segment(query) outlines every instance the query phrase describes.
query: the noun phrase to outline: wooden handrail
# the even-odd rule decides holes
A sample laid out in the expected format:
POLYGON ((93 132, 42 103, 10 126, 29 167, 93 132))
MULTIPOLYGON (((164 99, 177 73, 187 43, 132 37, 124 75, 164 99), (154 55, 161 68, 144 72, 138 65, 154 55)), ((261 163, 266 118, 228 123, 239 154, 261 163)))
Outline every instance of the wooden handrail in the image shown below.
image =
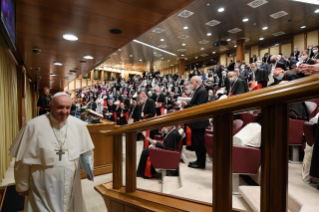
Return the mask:
POLYGON ((126 165, 126 193, 134 193, 136 190, 136 132, 148 130, 166 126, 192 122, 210 118, 214 118, 214 126, 213 159, 214 163, 213 170, 213 211, 223 211, 228 212, 232 211, 232 151, 233 143, 232 139, 233 113, 259 108, 262 108, 261 157, 261 212, 278 212, 287 211, 288 166, 288 155, 289 103, 291 103, 309 99, 319 97, 319 75, 315 75, 283 84, 251 92, 219 101, 213 102, 142 121, 124 126, 118 127, 111 131, 99 131, 106 136, 113 136, 114 144, 113 149, 114 153, 113 158, 114 162, 113 171, 113 189, 120 189, 122 185, 122 147, 121 134, 126 133, 126 152, 127 156, 126 165))
POLYGON ((157 117, 152 118, 142 121, 120 127, 118 129, 111 131, 100 131, 107 136, 132 132, 148 130, 166 126, 175 125, 181 123, 186 123, 211 118, 217 115, 229 113, 239 112, 244 110, 258 108, 280 103, 289 103, 314 98, 319 96, 319 74, 317 75, 274 86, 243 94, 222 100, 205 104, 157 117))

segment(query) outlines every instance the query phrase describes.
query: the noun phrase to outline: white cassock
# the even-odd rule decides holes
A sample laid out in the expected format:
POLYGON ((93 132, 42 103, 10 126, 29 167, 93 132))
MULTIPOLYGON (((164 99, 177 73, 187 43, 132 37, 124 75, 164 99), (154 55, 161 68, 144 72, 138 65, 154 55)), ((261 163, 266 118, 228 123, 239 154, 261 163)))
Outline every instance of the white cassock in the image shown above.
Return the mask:
POLYGON ((16 189, 18 192, 29 191, 29 195, 25 199, 25 212, 40 212, 44 211, 53 212, 84 212, 86 210, 82 194, 80 174, 80 168, 79 157, 81 153, 89 159, 93 171, 94 155, 93 151, 94 146, 85 122, 70 115, 65 122, 58 122, 51 113, 33 119, 25 124, 19 133, 10 149, 10 156, 15 157, 15 167, 14 172, 16 184, 16 189), (60 161, 57 153, 60 147, 57 137, 61 142, 66 138, 62 148, 64 153, 60 161), (53 126, 57 135, 54 135, 53 126))
POLYGON ((102 114, 103 113, 103 109, 104 101, 103 99, 99 97, 95 102, 97 106, 96 111, 97 112, 102 114))

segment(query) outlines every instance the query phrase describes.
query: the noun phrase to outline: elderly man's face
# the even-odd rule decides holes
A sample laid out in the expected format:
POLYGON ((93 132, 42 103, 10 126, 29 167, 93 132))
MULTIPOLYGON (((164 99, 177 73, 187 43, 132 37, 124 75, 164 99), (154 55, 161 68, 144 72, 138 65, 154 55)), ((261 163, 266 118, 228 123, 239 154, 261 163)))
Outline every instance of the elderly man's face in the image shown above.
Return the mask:
POLYGON ((49 89, 45 89, 45 91, 44 89, 45 95, 49 95, 50 91, 49 89))
POLYGON ((71 98, 68 96, 62 95, 64 96, 60 96, 56 97, 50 105, 51 110, 55 118, 60 122, 61 122, 65 121, 68 117, 70 113, 71 107, 72 101, 71 103, 71 98))

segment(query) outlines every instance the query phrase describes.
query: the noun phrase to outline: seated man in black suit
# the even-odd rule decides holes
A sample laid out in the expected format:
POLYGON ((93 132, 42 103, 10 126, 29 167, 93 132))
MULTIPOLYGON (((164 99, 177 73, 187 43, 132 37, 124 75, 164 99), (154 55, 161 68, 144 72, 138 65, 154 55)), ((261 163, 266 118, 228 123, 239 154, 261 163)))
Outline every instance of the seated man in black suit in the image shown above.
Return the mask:
MULTIPOLYGON (((192 133, 191 142, 192 142, 192 146, 196 153, 197 160, 193 162, 190 162, 188 166, 192 168, 198 168, 205 169, 206 165, 206 149, 204 144, 204 140, 205 128, 210 125, 208 120, 204 120, 202 121, 201 121, 189 123, 186 125, 191 129, 192 133)), ((198 76, 196 76, 191 79, 189 87, 194 91, 192 98, 189 103, 182 101, 181 103, 184 108, 187 108, 207 103, 208 101, 208 94, 206 89, 202 86, 201 87, 202 82, 201 78, 198 76)))
POLYGON ((318 60, 319 59, 319 55, 318 51, 319 47, 318 46, 314 46, 313 49, 313 53, 314 53, 312 57, 311 58, 311 59, 315 59, 318 60))
POLYGON ((290 58, 293 58, 294 60, 298 60, 299 54, 300 56, 300 51, 298 51, 298 47, 296 45, 294 48, 294 51, 291 53, 290 58))
POLYGON ((243 80, 239 79, 236 72, 229 72, 228 75, 229 80, 231 84, 230 96, 238 95, 244 93, 248 92, 249 91, 247 85, 243 80))
MULTIPOLYGON (((150 139, 152 145, 158 148, 177 150, 178 148, 178 143, 181 137, 181 136, 174 126, 170 126, 166 127, 163 127, 161 131, 163 136, 165 136, 164 139, 163 143, 159 141, 153 140, 150 139)), ((139 177, 148 178, 152 178, 156 173, 155 169, 154 168, 151 164, 152 163, 148 163, 149 153, 149 148, 145 148, 142 153, 140 159, 137 171, 137 176, 139 177)), ((154 147, 149 147, 152 148, 154 147)))

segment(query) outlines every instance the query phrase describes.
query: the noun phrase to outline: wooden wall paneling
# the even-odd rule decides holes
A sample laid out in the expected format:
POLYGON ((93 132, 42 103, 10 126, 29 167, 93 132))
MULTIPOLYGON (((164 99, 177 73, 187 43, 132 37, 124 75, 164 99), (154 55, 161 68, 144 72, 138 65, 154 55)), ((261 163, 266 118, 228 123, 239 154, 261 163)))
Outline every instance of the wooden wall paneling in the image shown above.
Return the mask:
POLYGON ((227 63, 226 58, 226 54, 222 54, 219 59, 220 64, 222 65, 226 65, 226 61, 227 63))
POLYGON ((293 47, 297 46, 299 51, 301 51, 305 49, 305 38, 303 32, 302 34, 296 35, 294 36, 293 41, 293 47))
POLYGON ((291 50, 292 46, 291 43, 287 43, 289 44, 285 44, 281 46, 281 52, 283 55, 288 57, 289 58, 292 51, 291 50))
POLYGON ((254 53, 257 57, 259 55, 260 57, 261 58, 264 56, 260 55, 259 54, 259 48, 257 44, 256 46, 252 46, 251 49, 250 53, 252 54, 250 55, 254 55, 254 53))
POLYGON ((262 109, 262 143, 261 149, 262 153, 261 160, 261 212, 266 212, 270 211, 275 212, 280 212, 287 211, 287 202, 288 180, 288 122, 288 117, 289 108, 288 104, 280 104, 264 107, 262 109))
POLYGON ((128 193, 135 192, 136 188, 136 132, 126 133, 126 177, 126 185, 125 183, 126 189, 126 193, 128 193))
POLYGON ((250 53, 246 53, 245 56, 245 60, 246 64, 249 64, 250 62, 250 53))
POLYGON ((308 45, 313 44, 313 46, 317 45, 319 44, 318 41, 319 37, 318 34, 318 30, 314 30, 316 31, 308 32, 307 35, 307 44, 306 44, 308 48, 308 45))
POLYGON ((92 80, 93 82, 94 78, 94 71, 93 69, 90 73, 90 80, 92 80))
POLYGON ((101 70, 100 81, 104 81, 104 75, 105 71, 101 70))
POLYGON ((233 113, 228 113, 214 117, 213 121, 214 127, 213 157, 214 164, 213 169, 213 211, 217 211, 230 212, 232 211, 232 151, 233 147, 232 143, 233 125, 233 113))
POLYGON ((273 46, 275 47, 271 47, 270 50, 269 54, 272 55, 278 55, 279 53, 279 46, 273 46))
POLYGON ((122 150, 122 134, 117 135, 113 136, 113 189, 120 189, 122 186, 122 163, 123 159, 122 150))

